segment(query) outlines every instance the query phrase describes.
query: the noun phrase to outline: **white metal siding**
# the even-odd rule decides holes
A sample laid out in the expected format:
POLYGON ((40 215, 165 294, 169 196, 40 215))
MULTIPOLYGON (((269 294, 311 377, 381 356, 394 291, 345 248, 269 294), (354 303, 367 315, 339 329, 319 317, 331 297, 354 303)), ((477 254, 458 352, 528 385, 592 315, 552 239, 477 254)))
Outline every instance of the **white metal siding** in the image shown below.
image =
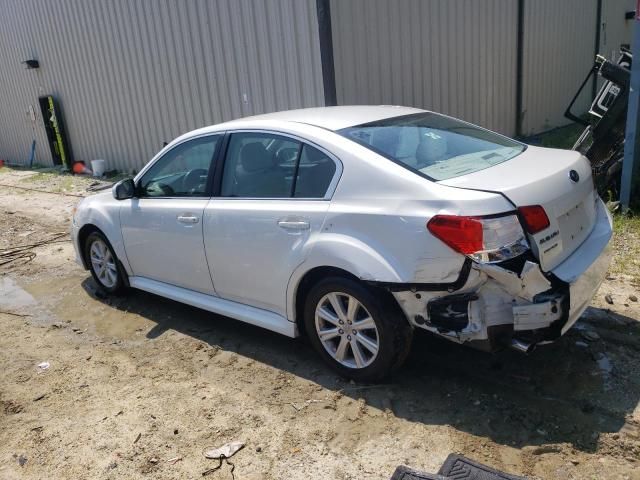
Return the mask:
POLYGON ((331 7, 338 104, 398 104, 429 109, 452 115, 497 131, 513 135, 515 130, 517 2, 513 0, 396 0, 332 0, 331 7))
POLYGON ((636 7, 636 0, 603 0, 600 46, 600 53, 609 59, 617 60, 621 43, 631 45, 634 20, 625 20, 625 13, 628 11, 634 11, 636 7))
POLYGON ((192 0, 185 2, 146 0, 111 0, 107 2, 75 0, 0 0, 0 159, 18 163, 26 163, 32 138, 32 129, 26 113, 30 104, 39 113, 36 125, 37 163, 51 164, 51 159, 37 101, 39 95, 53 94, 60 102, 72 151, 76 160, 106 159, 108 168, 138 169, 162 147, 162 143, 192 129, 246 115, 293 108, 324 105, 324 99, 315 0, 192 0), (26 70, 20 62, 29 58, 40 60, 40 70, 26 70))
MULTIPOLYGON (((594 62, 597 13, 597 0, 526 0, 525 7, 523 74, 523 135, 532 134, 570 123, 563 115, 567 106, 594 62)), ((589 85, 576 105, 575 113, 585 113, 591 101, 591 89, 589 85)))

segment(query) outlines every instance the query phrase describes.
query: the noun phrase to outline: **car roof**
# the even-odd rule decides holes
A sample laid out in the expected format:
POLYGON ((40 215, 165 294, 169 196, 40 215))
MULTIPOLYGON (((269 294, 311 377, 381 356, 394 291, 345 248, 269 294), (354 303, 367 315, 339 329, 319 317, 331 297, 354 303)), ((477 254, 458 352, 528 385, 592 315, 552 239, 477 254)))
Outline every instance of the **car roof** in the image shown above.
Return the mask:
POLYGON ((374 106, 358 105, 360 106, 341 106, 308 108, 276 112, 247 117, 224 123, 225 126, 241 127, 243 122, 267 121, 294 122, 307 124, 334 131, 383 119, 424 112, 424 110, 408 107, 386 105, 374 106))

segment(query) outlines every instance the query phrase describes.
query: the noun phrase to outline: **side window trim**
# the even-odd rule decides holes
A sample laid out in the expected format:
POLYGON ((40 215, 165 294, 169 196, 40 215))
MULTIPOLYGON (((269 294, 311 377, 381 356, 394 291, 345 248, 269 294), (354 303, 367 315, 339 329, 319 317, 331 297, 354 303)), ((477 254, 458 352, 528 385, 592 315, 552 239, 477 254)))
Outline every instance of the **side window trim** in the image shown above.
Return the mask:
POLYGON ((140 182, 146 173, 157 163, 163 158, 177 148, 191 141, 211 137, 221 137, 217 143, 209 163, 207 182, 205 192, 200 196, 146 196, 138 198, 151 199, 187 199, 200 200, 213 197, 213 192, 212 185, 217 167, 221 162, 219 157, 222 145, 227 136, 227 131, 220 131, 218 132, 211 132, 198 135, 187 138, 180 142, 173 145, 167 150, 162 150, 150 161, 142 169, 134 178, 134 183, 137 193, 140 186, 140 182))
POLYGON ((239 128, 241 129, 226 131, 220 150, 215 167, 215 172, 214 187, 212 193, 212 198, 218 198, 228 200, 261 200, 270 201, 274 200, 313 201, 328 201, 332 199, 343 171, 343 165, 341 160, 337 156, 330 152, 325 148, 319 145, 299 136, 285 132, 256 128, 258 129, 239 128), (300 156, 305 145, 318 149, 334 162, 336 168, 332 179, 323 198, 305 197, 294 197, 295 191, 296 176, 294 179, 291 196, 289 197, 227 197, 221 196, 222 177, 225 164, 227 160, 228 147, 230 138, 233 133, 261 133, 290 138, 301 144, 297 159, 296 172, 300 162, 300 156))
POLYGON ((306 143, 300 140, 298 150, 296 156, 296 164, 294 170, 292 181, 291 191, 289 199, 295 198, 296 185, 297 183, 302 152, 304 147, 306 143))

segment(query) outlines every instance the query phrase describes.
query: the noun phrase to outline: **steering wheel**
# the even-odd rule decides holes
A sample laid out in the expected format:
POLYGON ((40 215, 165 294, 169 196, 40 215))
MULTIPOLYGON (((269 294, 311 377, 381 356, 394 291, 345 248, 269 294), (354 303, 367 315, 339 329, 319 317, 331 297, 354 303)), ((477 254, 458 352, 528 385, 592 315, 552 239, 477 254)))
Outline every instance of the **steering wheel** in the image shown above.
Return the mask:
POLYGON ((142 189, 143 193, 147 196, 151 197, 164 196, 174 196, 175 193, 172 187, 167 184, 156 181, 152 181, 145 185, 142 189))
POLYGON ((195 193, 201 193, 201 189, 200 187, 204 184, 206 184, 207 170, 203 169, 195 169, 187 173, 183 179, 183 190, 192 194, 195 193), (202 177, 206 177, 203 181, 202 177))

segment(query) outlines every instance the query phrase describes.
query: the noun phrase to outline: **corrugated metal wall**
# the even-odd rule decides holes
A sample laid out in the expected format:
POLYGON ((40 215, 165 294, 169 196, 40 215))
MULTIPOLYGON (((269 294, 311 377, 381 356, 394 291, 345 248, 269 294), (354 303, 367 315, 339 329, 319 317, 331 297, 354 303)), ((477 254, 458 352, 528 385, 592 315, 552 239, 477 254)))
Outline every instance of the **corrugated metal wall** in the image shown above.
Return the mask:
MULTIPOLYGON (((107 168, 138 169, 167 141, 190 129, 254 113, 325 104, 315 0, 191 0, 187 2, 152 0, 89 2, 81 0, 0 0, 0 158, 17 163, 26 163, 32 138, 37 140, 37 163, 52 163, 37 103, 38 95, 54 94, 60 102, 75 159, 107 159, 107 168), (42 68, 28 71, 20 63, 29 58, 39 59, 42 68), (39 116, 33 126, 26 112, 31 104, 39 116)), ((513 136, 516 130, 517 0, 331 0, 331 14, 338 104, 402 104, 437 110, 513 136)), ((593 61, 596 28, 597 0, 525 0, 523 52, 523 133, 530 134, 568 123, 562 113, 593 61)), ((635 0, 603 0, 600 52, 608 56, 631 37, 631 22, 624 21, 624 11, 634 9, 635 0)), ((585 96, 578 106, 585 111, 590 99, 585 96)))
POLYGON ((400 104, 435 110, 511 135, 515 133, 517 2, 513 0, 396 0, 332 0, 331 7, 338 104, 400 104))
MULTIPOLYGON (((150 0, 117 0, 89 2, 82 0, 0 0, 0 158, 17 163, 26 163, 33 134, 27 111, 31 104, 38 111, 37 96, 51 93, 59 99, 64 115, 69 141, 76 159, 106 158, 107 168, 138 169, 162 147, 162 143, 195 128, 250 114, 324 104, 315 0, 192 0, 185 2, 150 0), (41 68, 27 71, 20 62, 29 58, 39 59, 41 68)), ((50 164, 51 160, 39 112, 35 130, 38 163, 50 164)))
MULTIPOLYGON (((388 103, 415 106, 443 112, 510 135, 515 135, 516 120, 517 0, 395 0, 332 0, 332 22, 338 104, 388 103)), ((525 0, 524 16, 522 110, 523 134, 529 135, 567 124, 564 111, 594 61, 597 14, 597 0, 525 0)), ((634 0, 603 0, 602 53, 608 55, 622 43, 630 41, 630 25, 624 19, 624 11, 634 9, 634 0)), ((585 113, 591 101, 588 87, 576 106, 576 111, 585 113)))
MULTIPOLYGON (((523 72, 523 135, 531 134, 569 123, 563 116, 565 109, 594 62, 597 15, 597 0, 536 0, 525 2, 525 8, 523 72)), ((591 89, 587 88, 584 96, 576 105, 576 111, 586 111, 591 99, 586 93, 590 94, 591 89)))

